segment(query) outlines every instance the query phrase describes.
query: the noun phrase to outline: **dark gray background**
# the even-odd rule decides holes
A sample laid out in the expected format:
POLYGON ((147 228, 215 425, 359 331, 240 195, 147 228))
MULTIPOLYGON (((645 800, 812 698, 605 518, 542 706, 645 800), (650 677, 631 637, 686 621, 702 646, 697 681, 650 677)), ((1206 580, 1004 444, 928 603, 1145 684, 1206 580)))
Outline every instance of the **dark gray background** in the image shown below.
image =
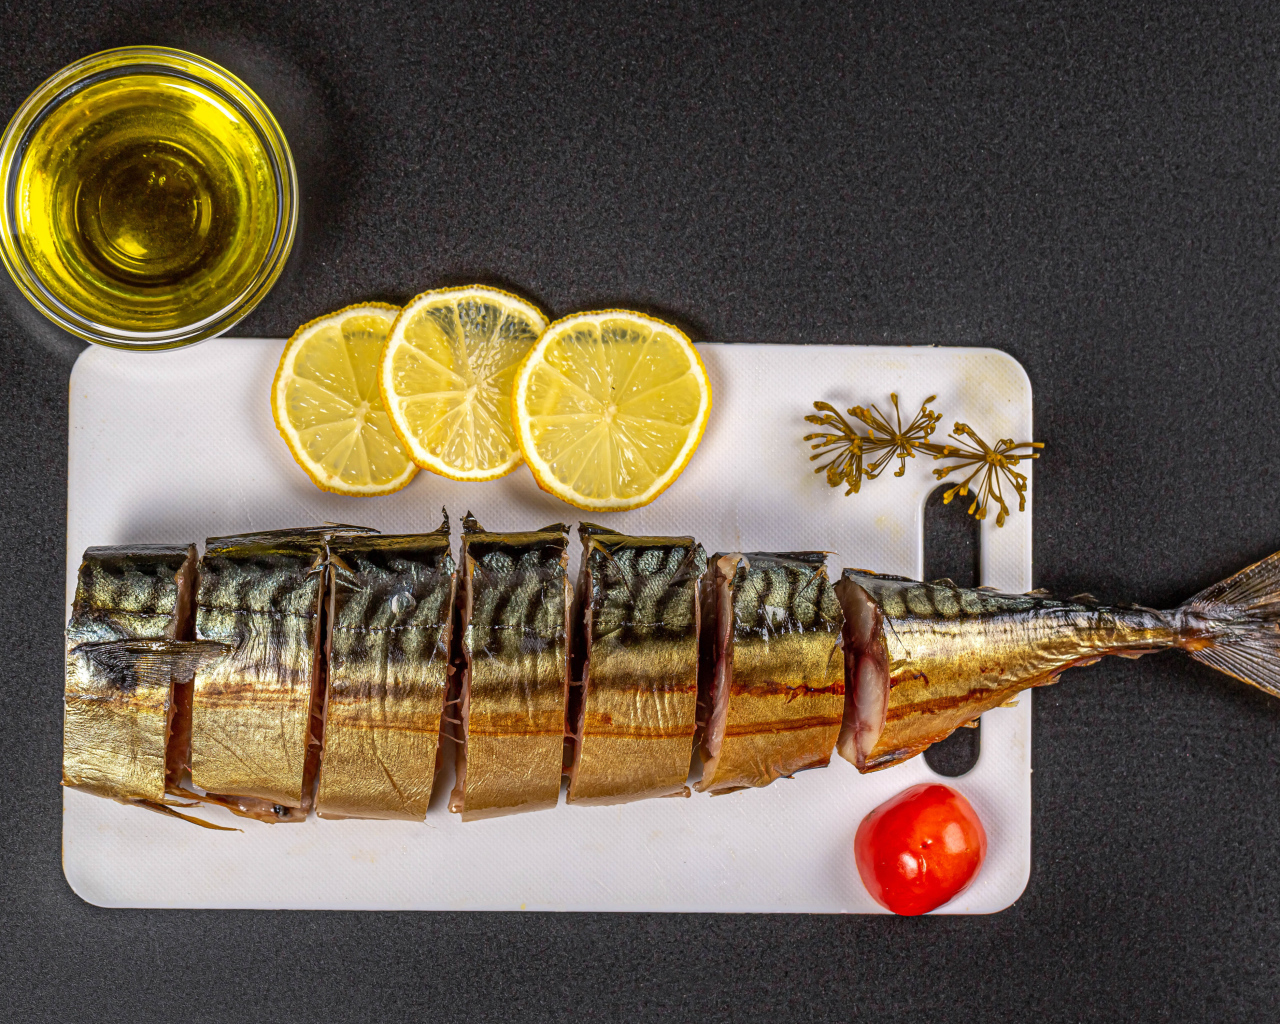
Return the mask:
MULTIPOLYGON (((237 333, 280 336, 331 307, 477 279, 514 286, 555 316, 612 303, 656 311, 710 340, 993 345, 1021 359, 1037 389, 1036 584, 1165 606, 1280 546, 1277 400, 1280 30, 1274 7, 1020 5, 982 13, 896 2, 783 9, 719 4, 644 8, 255 2, 82 4, 5 2, 0 38, 0 113, 7 114, 50 72, 95 49, 141 42, 189 47, 222 62, 262 93, 283 121, 302 168, 305 228, 284 279, 237 333)), ((1280 703, 1172 654, 1074 672, 1035 698, 1034 865, 1026 895, 1005 913, 984 918, 767 917, 119 912, 88 907, 67 889, 59 862, 66 377, 79 346, 44 326, 7 285, 0 308, 0 823, 0 1018, 56 1021, 648 1019, 765 1020, 1275 1020, 1280 929, 1280 703)))

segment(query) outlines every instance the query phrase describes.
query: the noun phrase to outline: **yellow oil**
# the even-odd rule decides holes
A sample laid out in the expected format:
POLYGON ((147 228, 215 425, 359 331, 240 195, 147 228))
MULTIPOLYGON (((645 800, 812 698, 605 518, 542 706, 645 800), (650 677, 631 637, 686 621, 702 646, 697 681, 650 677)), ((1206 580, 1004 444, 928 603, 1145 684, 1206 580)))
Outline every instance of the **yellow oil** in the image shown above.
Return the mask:
POLYGON ((268 150, 252 124, 229 99, 202 84, 177 75, 141 71, 90 82, 55 106, 30 133, 16 180, 16 231, 27 257, 50 296, 77 314, 114 330, 145 332, 167 330, 198 323, 222 311, 245 291, 270 250, 277 227, 278 187, 268 150))

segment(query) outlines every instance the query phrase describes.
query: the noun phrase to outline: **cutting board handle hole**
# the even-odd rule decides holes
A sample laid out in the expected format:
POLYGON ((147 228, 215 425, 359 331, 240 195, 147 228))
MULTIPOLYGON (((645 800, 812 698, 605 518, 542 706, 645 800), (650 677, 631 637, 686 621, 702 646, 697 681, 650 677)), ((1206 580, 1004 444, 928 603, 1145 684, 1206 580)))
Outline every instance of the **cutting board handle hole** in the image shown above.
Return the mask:
MULTIPOLYGON (((926 501, 923 520, 924 576, 926 580, 949 578, 961 587, 971 588, 979 585, 980 523, 967 513, 968 499, 958 496, 949 504, 943 504, 943 496, 950 484, 935 488, 926 501)), ((960 728, 946 739, 932 745, 923 755, 930 768, 939 775, 953 778, 966 774, 977 762, 981 749, 980 720, 977 728, 960 728)))

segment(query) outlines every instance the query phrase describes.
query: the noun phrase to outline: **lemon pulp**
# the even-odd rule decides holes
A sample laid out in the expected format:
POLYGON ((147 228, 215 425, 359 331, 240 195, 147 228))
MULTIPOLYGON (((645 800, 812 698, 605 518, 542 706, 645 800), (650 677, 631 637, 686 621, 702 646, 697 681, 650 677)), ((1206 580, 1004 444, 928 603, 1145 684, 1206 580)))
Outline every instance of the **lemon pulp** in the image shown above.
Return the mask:
POLYGON ((273 387, 272 402, 276 424, 295 458, 321 489, 350 494, 381 494, 399 490, 418 470, 403 450, 386 413, 378 387, 378 365, 384 341, 398 311, 396 307, 372 304, 350 308, 304 325, 287 344, 273 387))
POLYGON ((542 487, 582 508, 619 510, 649 503, 681 473, 703 433, 711 402, 711 390, 701 361, 689 340, 676 328, 640 314, 613 311, 569 317, 552 325, 521 368, 512 404, 522 452, 542 487))
POLYGON ((522 300, 495 289, 477 286, 459 289, 441 289, 419 295, 405 307, 392 330, 383 354, 380 385, 393 425, 418 466, 458 480, 486 480, 504 475, 520 465, 521 457, 511 421, 511 389, 518 366, 547 325, 540 311, 522 300))

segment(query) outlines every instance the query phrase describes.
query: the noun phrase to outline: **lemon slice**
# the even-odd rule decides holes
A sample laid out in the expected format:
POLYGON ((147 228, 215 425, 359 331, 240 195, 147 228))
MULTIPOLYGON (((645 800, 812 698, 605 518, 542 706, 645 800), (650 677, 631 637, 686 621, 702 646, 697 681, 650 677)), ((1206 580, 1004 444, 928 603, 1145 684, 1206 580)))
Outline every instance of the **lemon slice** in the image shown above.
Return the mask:
POLYGON ((570 316, 551 325, 520 366, 513 393, 513 417, 521 450, 540 487, 570 504, 588 510, 625 510, 649 504, 683 471, 702 437, 712 403, 711 387, 701 360, 688 338, 673 326, 635 312, 606 311, 570 316))
POLYGON ((520 464, 521 458, 511 421, 511 387, 518 365, 548 325, 544 315, 525 301, 496 289, 476 286, 426 291, 406 305, 393 326, 382 353, 379 386, 393 426, 415 463, 454 480, 489 480, 508 474, 520 464))
POLYGON ((346 308, 301 326, 285 346, 272 388, 271 403, 275 422, 295 459, 320 489, 340 494, 359 495, 387 494, 402 489, 418 471, 416 465, 407 457, 385 411, 377 380, 378 363, 385 338, 400 309, 378 302, 346 308))

